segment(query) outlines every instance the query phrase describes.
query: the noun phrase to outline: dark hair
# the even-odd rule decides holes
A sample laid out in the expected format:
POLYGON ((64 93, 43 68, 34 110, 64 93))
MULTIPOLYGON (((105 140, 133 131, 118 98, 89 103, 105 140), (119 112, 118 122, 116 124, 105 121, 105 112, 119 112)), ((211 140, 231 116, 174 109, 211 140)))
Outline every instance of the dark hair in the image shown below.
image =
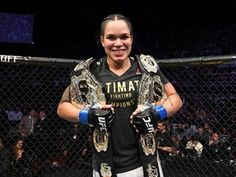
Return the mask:
POLYGON ((198 137, 196 135, 192 135, 191 140, 192 141, 198 141, 198 137))
POLYGON ((132 35, 133 35, 132 25, 130 19, 121 14, 117 13, 118 14, 111 14, 104 18, 101 24, 100 29, 100 36, 104 36, 104 33, 105 27, 107 23, 107 22, 112 21, 122 20, 126 22, 129 28, 131 36, 132 35))
POLYGON ((159 122, 160 123, 164 126, 167 128, 165 129, 168 129, 169 123, 169 121, 168 120, 164 120, 159 122))

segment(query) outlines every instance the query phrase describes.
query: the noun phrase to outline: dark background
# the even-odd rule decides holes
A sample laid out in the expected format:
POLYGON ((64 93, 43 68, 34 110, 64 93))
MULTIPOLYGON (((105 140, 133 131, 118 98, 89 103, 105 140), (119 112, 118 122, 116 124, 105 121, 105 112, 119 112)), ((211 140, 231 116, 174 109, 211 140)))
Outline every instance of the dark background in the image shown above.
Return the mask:
MULTIPOLYGON (((158 0, 154 1, 146 0, 132 0, 90 1, 58 1, 41 1, 15 1, 10 0, 0 2, 0 12, 32 14, 34 16, 33 43, 29 44, 0 43, 1 48, 0 53, 3 54, 28 55, 50 57, 73 58, 84 58, 103 54, 101 50, 97 47, 97 37, 100 23, 102 19, 109 14, 119 12, 129 17, 132 21, 135 35, 135 41, 134 52, 155 52, 160 53, 161 57, 180 57, 184 55, 169 55, 168 53, 188 50, 188 45, 192 45, 192 48, 199 48, 195 45, 202 45, 201 38, 204 38, 204 45, 213 40, 217 40, 218 36, 210 37, 206 39, 207 34, 214 35, 219 29, 228 35, 225 29, 236 25, 236 3, 232 1, 194 0, 195 1, 179 0, 158 0)), ((199 53, 195 51, 185 56, 195 56, 199 53)), ((221 54, 232 54, 232 50, 226 51, 221 54)), ((230 33, 234 31, 231 28, 230 33)))

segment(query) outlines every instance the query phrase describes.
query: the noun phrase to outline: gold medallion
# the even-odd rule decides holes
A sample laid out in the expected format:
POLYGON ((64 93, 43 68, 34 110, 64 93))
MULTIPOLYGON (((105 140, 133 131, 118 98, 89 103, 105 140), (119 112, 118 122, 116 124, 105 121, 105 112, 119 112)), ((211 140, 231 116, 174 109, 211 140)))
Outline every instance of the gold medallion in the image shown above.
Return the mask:
POLYGON ((111 177, 112 175, 111 171, 111 167, 106 163, 101 163, 101 169, 100 170, 102 177, 111 177))
POLYGON ((105 98, 105 93, 104 95, 102 86, 88 70, 84 69, 85 70, 82 70, 80 75, 78 76, 74 75, 71 79, 71 87, 73 91, 74 89, 74 95, 70 95, 72 96, 72 100, 76 100, 78 103, 82 103, 85 104, 85 107, 91 107, 98 103, 105 103, 106 99, 105 98))
POLYGON ((147 157, 149 155, 154 155, 156 149, 156 145, 154 137, 154 133, 148 133, 144 134, 141 134, 140 136, 140 140, 142 147, 143 151, 147 157))
POLYGON ((141 54, 140 56, 140 60, 142 63, 144 67, 148 72, 152 72, 156 73, 159 68, 159 67, 154 58, 150 55, 145 55, 141 54))
POLYGON ((94 129, 93 134, 93 143, 95 147, 95 148, 97 151, 98 152, 105 151, 103 152, 107 151, 108 145, 108 136, 109 136, 107 131, 99 131, 98 129, 94 129))
POLYGON ((147 171, 148 173, 148 177, 158 177, 158 171, 156 167, 156 166, 149 164, 148 165, 147 171))

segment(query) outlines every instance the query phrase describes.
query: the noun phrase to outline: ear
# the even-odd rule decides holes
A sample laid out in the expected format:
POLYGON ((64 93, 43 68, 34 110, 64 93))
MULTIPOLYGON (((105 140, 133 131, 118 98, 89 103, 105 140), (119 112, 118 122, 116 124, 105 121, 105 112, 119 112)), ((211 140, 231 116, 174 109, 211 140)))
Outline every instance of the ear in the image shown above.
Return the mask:
POLYGON ((104 37, 102 36, 100 36, 100 41, 103 47, 104 47, 104 37))

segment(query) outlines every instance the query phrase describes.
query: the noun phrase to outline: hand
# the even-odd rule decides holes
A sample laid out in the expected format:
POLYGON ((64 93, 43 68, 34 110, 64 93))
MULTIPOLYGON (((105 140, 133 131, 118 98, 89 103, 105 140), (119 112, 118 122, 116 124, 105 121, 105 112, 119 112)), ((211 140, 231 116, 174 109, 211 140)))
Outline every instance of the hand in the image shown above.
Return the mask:
POLYGON ((88 114, 88 121, 89 125, 91 125, 96 128, 100 130, 101 131, 106 131, 110 128, 112 123, 114 119, 114 113, 112 109, 111 108, 109 109, 90 108, 88 114))
POLYGON ((81 110, 79 114, 79 120, 81 124, 89 124, 89 125, 98 129, 101 131, 106 131, 110 128, 112 123, 114 119, 114 112, 112 108, 111 107, 105 108, 97 107, 99 108, 86 108, 81 110))
POLYGON ((157 120, 158 120, 155 116, 155 111, 152 107, 147 109, 146 109, 143 111, 136 114, 133 114, 131 117, 131 122, 136 130, 137 132, 144 133, 149 133, 154 132, 155 129, 157 125, 157 120))

